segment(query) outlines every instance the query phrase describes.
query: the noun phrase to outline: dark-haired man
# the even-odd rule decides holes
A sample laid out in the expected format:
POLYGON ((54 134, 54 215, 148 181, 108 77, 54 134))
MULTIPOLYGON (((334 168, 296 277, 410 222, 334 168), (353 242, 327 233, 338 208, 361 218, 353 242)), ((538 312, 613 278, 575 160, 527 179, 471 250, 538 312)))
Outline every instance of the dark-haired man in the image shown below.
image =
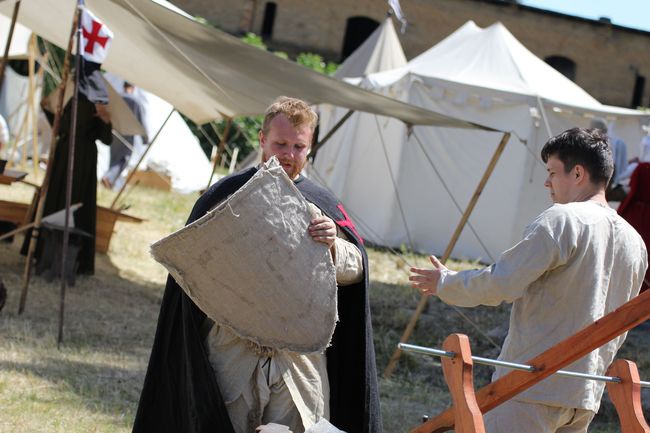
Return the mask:
MULTIPOLYGON (((638 294, 647 265, 647 252, 639 234, 606 203, 605 190, 613 172, 612 154, 606 137, 600 130, 573 128, 550 139, 542 149, 541 156, 547 167, 548 175, 545 183, 555 204, 543 212, 526 228, 523 239, 510 249, 504 252, 496 263, 483 269, 455 272, 447 269, 432 255, 433 269, 412 268, 411 285, 426 295, 436 295, 445 302, 460 306, 497 305, 503 302, 512 302, 509 331, 499 358, 511 362, 525 362, 585 327, 638 294)), ((545 432, 584 433, 598 409, 604 386, 602 382, 551 377, 484 415, 487 433, 540 433, 545 432)), ((571 365, 570 370, 603 375, 626 336, 622 336, 613 340, 571 365)), ((493 381, 508 373, 504 368, 497 368, 493 381)))

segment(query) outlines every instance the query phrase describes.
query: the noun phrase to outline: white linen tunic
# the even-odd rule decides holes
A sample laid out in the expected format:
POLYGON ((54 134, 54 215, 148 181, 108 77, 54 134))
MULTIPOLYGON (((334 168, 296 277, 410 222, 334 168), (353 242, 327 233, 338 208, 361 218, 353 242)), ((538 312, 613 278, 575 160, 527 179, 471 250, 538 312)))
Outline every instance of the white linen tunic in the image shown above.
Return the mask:
MULTIPOLYGON (((555 205, 540 214, 525 230, 524 239, 503 254, 495 264, 484 269, 458 272, 443 270, 437 294, 444 302, 458 306, 497 305, 502 302, 513 302, 509 330, 499 360, 523 363, 584 328, 629 300, 638 294, 647 265, 647 253, 640 235, 612 209, 591 201, 555 205)), ((605 383, 580 379, 552 376, 512 399, 555 406, 597 411, 605 383)), ((604 374, 625 338, 623 334, 571 365, 566 369, 592 374, 604 374)), ((508 373, 507 369, 497 367, 493 381, 508 373)))

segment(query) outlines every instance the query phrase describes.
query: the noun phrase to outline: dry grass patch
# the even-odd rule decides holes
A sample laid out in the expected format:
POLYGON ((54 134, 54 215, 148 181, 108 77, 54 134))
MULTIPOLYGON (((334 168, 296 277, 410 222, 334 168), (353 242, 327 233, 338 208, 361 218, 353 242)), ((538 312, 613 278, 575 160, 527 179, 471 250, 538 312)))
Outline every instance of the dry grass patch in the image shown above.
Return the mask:
MULTIPOLYGON (((56 341, 59 304, 59 282, 49 283, 35 276, 30 287, 26 312, 20 316, 16 314, 24 260, 18 253, 20 237, 11 245, 0 243, 0 275, 9 289, 9 301, 0 315, 0 432, 30 433, 35 432, 130 432, 153 339, 166 272, 150 258, 148 251, 151 243, 183 226, 197 196, 169 193, 138 187, 127 195, 128 213, 147 219, 143 224, 118 223, 108 255, 98 255, 95 276, 78 278, 75 286, 67 289, 65 340, 61 348, 57 348, 56 341)), ((425 256, 407 254, 399 256, 383 250, 369 249, 371 286, 370 292, 378 370, 382 372, 420 298, 408 285, 409 266, 430 266, 425 256)), ((405 354, 391 380, 380 379, 381 400, 386 433, 405 432, 418 423, 424 414, 435 415, 449 405, 450 400, 437 359, 405 354)), ((445 337, 454 331, 469 335, 474 353, 494 358, 499 352, 490 339, 500 345, 508 322, 509 307, 461 309, 457 311, 439 301, 431 300, 411 339, 410 343, 439 348, 445 337)), ((650 358, 647 353, 650 340, 647 330, 636 330, 631 333, 620 355, 638 362, 643 380, 650 380, 650 358)), ((610 404, 606 402, 590 431, 603 433, 617 431, 616 416, 610 404)), ((9 188, 0 185, 2 199, 29 202, 33 188, 19 184, 9 188)), ((487 383, 491 374, 490 368, 477 366, 475 380, 477 387, 487 383)), ((115 193, 99 188, 98 202, 108 207, 115 193)), ((449 266, 455 269, 474 267, 475 263, 450 261, 449 266)), ((650 402, 646 389, 643 401, 650 402)))

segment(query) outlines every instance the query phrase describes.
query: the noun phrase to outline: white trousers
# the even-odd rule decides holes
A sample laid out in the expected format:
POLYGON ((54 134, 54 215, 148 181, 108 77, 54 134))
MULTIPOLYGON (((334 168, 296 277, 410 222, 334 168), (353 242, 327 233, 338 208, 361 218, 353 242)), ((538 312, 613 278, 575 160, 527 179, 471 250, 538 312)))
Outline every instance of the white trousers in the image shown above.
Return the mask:
POLYGON ((225 403, 228 413, 236 433, 254 433, 257 426, 271 422, 288 426, 293 433, 304 433, 304 428, 301 418, 280 370, 272 358, 260 358, 260 359, 251 378, 250 385, 243 390, 242 395, 230 403, 225 403))
POLYGON ((542 404, 530 403, 511 400, 484 414, 486 433, 586 433, 589 425, 595 414, 592 410, 555 407, 542 404))

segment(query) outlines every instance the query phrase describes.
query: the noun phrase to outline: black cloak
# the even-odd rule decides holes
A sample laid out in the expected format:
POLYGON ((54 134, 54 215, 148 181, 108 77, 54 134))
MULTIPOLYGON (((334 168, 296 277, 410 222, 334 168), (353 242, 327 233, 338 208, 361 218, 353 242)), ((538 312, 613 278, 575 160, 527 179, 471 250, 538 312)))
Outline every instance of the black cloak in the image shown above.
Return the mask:
MULTIPOLYGON (((107 95, 98 65, 90 62, 82 63, 85 72, 91 75, 81 74, 79 91, 74 158, 71 204, 82 203, 81 208, 74 212, 75 227, 92 235, 81 240, 81 249, 78 255, 78 274, 93 274, 95 258, 96 210, 97 180, 97 149, 95 141, 99 140, 110 145, 112 138, 112 124, 103 122, 96 114, 95 103, 107 103, 107 95)), ((63 110, 54 154, 48 164, 52 164, 50 183, 44 203, 43 217, 66 208, 67 168, 71 133, 72 99, 70 99, 63 110)), ((21 253, 27 254, 31 234, 31 230, 26 234, 21 253)), ((39 237, 35 257, 40 260, 42 243, 39 237)), ((54 120, 52 113, 46 112, 50 120, 54 120)))
MULTIPOLYGON (((204 344, 208 330, 203 326, 206 316, 169 275, 163 299, 151 355, 133 429, 133 433, 234 433, 204 344)), ((330 347, 326 351, 330 390, 330 423, 349 433, 381 433, 382 429, 374 349, 368 295, 368 263, 363 245, 337 201, 331 194, 303 176, 294 183, 306 199, 314 204, 335 221, 363 254, 364 278, 362 282, 338 289, 338 312, 339 318, 330 347)), ((222 179, 199 198, 190 215, 188 223, 195 221, 244 185, 257 172, 255 167, 222 179)))

